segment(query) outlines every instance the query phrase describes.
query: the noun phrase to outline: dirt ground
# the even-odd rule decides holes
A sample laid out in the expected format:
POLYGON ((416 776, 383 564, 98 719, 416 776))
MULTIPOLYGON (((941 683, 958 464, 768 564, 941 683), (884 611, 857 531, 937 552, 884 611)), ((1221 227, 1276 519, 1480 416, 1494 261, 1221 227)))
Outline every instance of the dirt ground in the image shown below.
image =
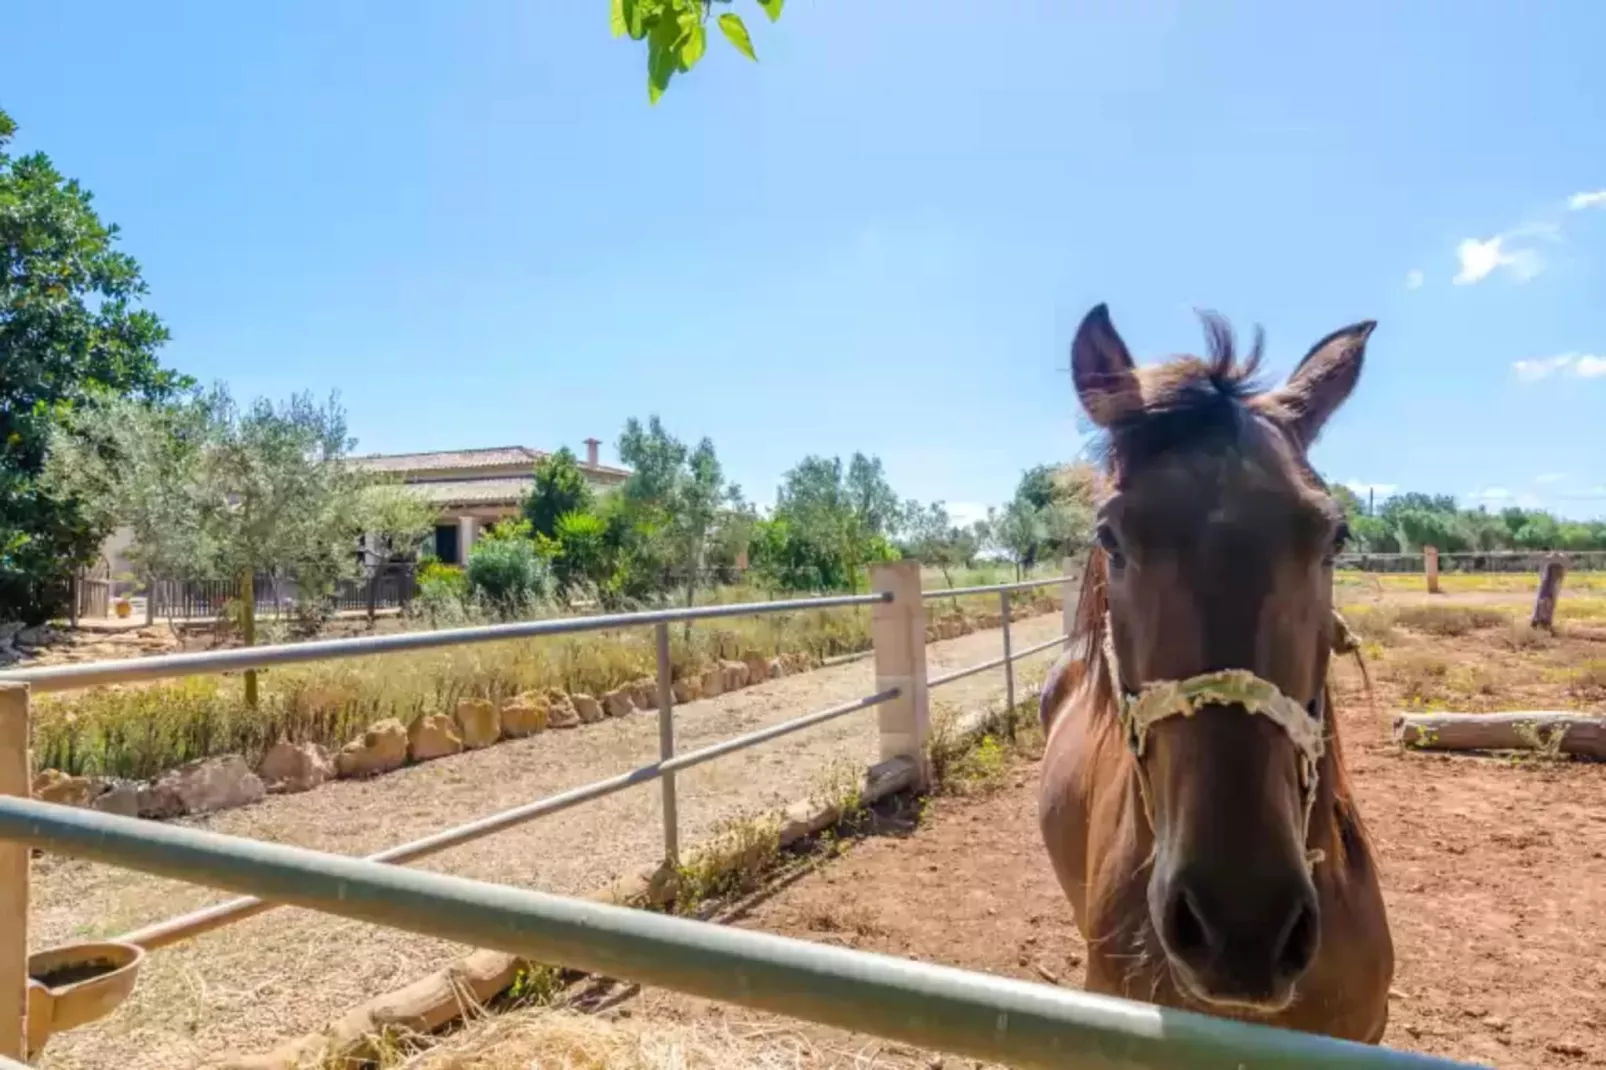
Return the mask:
MULTIPOLYGON (((112 1017, 53 1039, 40 1065, 55 1070, 114 1066, 135 1070, 194 1066, 232 1050, 253 1054, 322 1025, 365 1000, 413 981, 466 948, 298 910, 279 910, 151 955, 132 999, 112 1017)), ((186 822, 215 831, 358 855, 630 769, 657 759, 657 718, 642 713, 569 732, 549 733, 412 767, 369 781, 337 781, 307 794, 271 797, 259 804, 186 822)), ((663 848, 659 789, 648 784, 462 847, 419 863, 423 868, 568 894, 584 893, 657 861, 663 848)), ((872 709, 682 772, 677 779, 682 844, 695 845, 732 819, 804 797, 875 759, 878 733, 872 709)), ((101 938, 227 898, 204 889, 75 860, 46 856, 35 863, 31 943, 40 947, 67 940, 101 938)), ((860 659, 676 708, 677 746, 684 752, 873 691, 873 663, 860 659)), ((984 661, 1001 652, 1001 633, 994 630, 928 646, 931 674, 984 661)), ((989 672, 944 687, 933 701, 965 710, 996 702, 1004 692, 1001 672, 989 672)), ((1050 639, 1061 627, 1058 613, 1017 623, 1016 648, 1050 639)), ((1024 661, 1019 672, 1041 674, 1052 654, 1024 661)))
MULTIPOLYGON (((1380 854, 1398 964, 1386 1045, 1508 1068, 1606 1066, 1606 764, 1406 753, 1389 740, 1389 711, 1411 704, 1441 705, 1455 694, 1420 696, 1421 665, 1438 659, 1447 667, 1436 679, 1449 690, 1491 682, 1499 693, 1518 684, 1523 706, 1606 710, 1603 697, 1577 685, 1590 662, 1606 656, 1606 642, 1584 629, 1532 647, 1497 625, 1449 636, 1416 633, 1393 621, 1372 621, 1376 696, 1369 705, 1357 670, 1338 671, 1338 708, 1360 807, 1380 854)), ((746 927, 1042 982, 1080 987, 1085 949, 1041 849, 1035 807, 1037 759, 1028 752, 1000 771, 991 791, 933 798, 915 832, 860 840, 839 859, 780 889, 733 923, 746 927), (917 884, 931 892, 911 911, 908 890, 917 884)), ((969 1066, 969 1062, 650 989, 621 1006, 639 1028, 684 1037, 746 1038, 731 1065, 837 1068, 969 1066)), ((446 1062, 442 1066, 520 1066, 524 1063, 446 1062)), ((1428 617, 1424 624, 1455 630, 1459 623, 1428 617)))

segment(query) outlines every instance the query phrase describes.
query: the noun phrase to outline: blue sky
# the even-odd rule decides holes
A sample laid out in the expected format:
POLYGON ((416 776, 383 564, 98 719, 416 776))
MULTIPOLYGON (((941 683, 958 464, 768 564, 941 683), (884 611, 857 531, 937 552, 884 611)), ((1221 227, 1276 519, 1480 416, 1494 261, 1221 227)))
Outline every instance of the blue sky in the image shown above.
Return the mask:
POLYGON ((683 438, 712 435, 731 475, 766 504, 781 473, 807 452, 880 454, 901 494, 972 508, 1007 497, 1022 468, 1075 453, 1081 431, 1065 365, 1075 323, 1101 300, 1142 358, 1198 348, 1197 306, 1265 327, 1278 374, 1326 331, 1363 318, 1379 319, 1362 384, 1315 450, 1318 467, 1338 480, 1606 513, 1606 194, 1606 138, 1599 137, 1606 5, 1467 2, 955 2, 793 0, 774 27, 743 0, 761 61, 752 65, 716 39, 703 63, 650 109, 640 46, 608 36, 606 0, 143 5, 27 0, 8 9, 0 101, 22 127, 19 148, 41 148, 90 187, 151 282, 151 304, 173 328, 169 363, 246 395, 339 390, 365 452, 605 440, 607 457, 626 416, 656 412, 683 438))

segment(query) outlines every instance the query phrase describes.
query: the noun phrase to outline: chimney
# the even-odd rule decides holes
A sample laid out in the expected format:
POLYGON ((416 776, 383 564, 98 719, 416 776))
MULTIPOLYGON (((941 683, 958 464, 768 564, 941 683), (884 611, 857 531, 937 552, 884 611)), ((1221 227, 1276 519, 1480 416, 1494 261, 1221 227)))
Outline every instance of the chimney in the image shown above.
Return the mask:
POLYGON ((596 467, 599 463, 599 452, 600 440, 593 438, 588 438, 583 441, 586 447, 586 464, 591 467, 596 467))

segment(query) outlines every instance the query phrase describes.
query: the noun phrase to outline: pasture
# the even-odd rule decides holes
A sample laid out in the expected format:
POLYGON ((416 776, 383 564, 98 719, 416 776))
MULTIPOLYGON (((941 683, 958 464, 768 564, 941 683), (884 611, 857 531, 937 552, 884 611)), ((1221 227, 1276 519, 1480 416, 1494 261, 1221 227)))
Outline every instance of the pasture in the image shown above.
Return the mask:
MULTIPOLYGON (((1421 577, 1341 577, 1342 606, 1365 644, 1372 690, 1348 658, 1336 667, 1335 681, 1346 755, 1366 824, 1378 848, 1398 960, 1386 1045, 1505 1068, 1606 1066, 1606 767, 1533 755, 1454 756, 1405 751, 1390 738, 1391 715, 1401 709, 1606 709, 1606 606, 1600 575, 1574 576, 1561 602, 1556 637, 1532 635, 1525 625, 1533 578, 1469 576, 1433 600, 1420 596, 1421 577)), ((1035 791, 1041 740, 1026 730, 1017 749, 971 757, 920 812, 892 816, 828 860, 807 863, 731 910, 731 924, 832 944, 889 953, 1039 982, 1079 987, 1086 954, 1038 839, 1035 791)), ((525 1066, 898 1068, 972 1066, 966 1061, 665 992, 604 988, 581 1001, 592 1013, 546 1007, 480 1023, 413 1063, 421 1070, 501 1070, 525 1066)))

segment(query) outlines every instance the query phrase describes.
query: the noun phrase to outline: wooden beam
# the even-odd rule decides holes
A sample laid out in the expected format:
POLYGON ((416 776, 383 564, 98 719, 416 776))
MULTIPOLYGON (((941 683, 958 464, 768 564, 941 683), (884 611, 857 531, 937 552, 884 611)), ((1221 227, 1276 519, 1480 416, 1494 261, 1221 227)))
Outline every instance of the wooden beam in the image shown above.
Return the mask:
POLYGON ((1395 718, 1394 734, 1397 741, 1416 749, 1458 751, 1485 750, 1553 750, 1557 753, 1606 759, 1606 717, 1556 711, 1513 711, 1487 714, 1448 713, 1403 714, 1395 718))

